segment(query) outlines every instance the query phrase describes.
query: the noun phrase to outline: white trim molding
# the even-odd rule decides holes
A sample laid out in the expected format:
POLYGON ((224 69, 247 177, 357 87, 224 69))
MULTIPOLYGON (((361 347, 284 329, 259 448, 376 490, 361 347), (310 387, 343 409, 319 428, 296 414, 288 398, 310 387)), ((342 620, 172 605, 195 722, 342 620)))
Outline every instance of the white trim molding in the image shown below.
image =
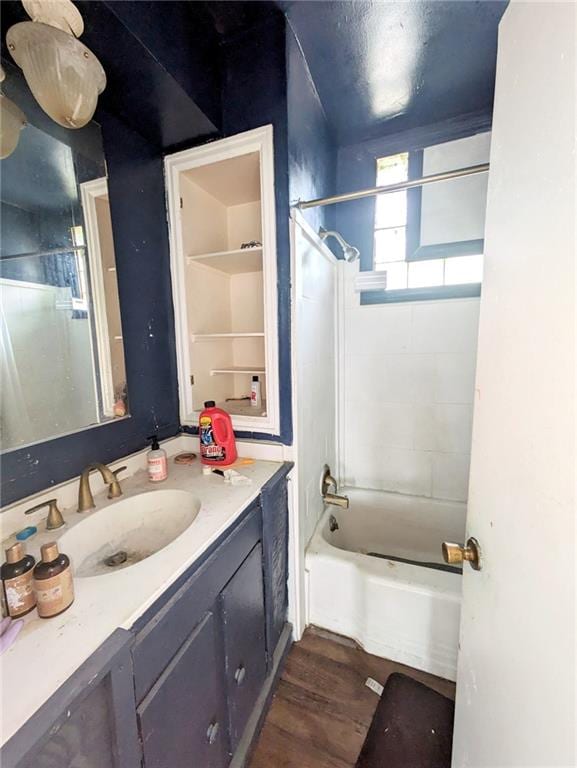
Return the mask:
POLYGON ((97 199, 108 195, 107 178, 103 177, 86 182, 80 184, 81 201, 84 219, 91 290, 91 296, 95 329, 103 414, 108 417, 114 417, 114 390, 110 344, 110 338, 106 308, 106 297, 103 274, 102 261, 96 204, 97 199))
POLYGON ((267 411, 265 416, 232 416, 234 429, 278 435, 280 430, 278 346, 277 271, 273 131, 272 124, 201 146, 171 154, 164 161, 173 299, 175 310, 175 325, 181 424, 197 426, 199 413, 194 409, 190 378, 192 367, 186 293, 186 255, 183 244, 180 201, 181 197, 180 175, 191 169, 231 159, 246 154, 259 153, 260 164, 264 298, 264 329, 265 363, 267 374, 267 411))

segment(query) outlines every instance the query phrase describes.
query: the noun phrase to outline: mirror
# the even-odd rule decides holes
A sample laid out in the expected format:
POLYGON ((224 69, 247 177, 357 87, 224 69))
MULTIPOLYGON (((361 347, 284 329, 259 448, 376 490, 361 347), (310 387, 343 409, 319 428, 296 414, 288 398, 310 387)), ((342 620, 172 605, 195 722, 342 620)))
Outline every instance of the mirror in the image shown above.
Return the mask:
POLYGON ((0 440, 4 451, 43 441, 127 415, 126 376, 115 259, 104 155, 99 125, 94 122, 77 131, 63 129, 34 107, 25 83, 17 70, 3 63, 8 73, 2 89, 25 113, 27 122, 15 151, 0 162, 1 183, 0 306, 0 440))

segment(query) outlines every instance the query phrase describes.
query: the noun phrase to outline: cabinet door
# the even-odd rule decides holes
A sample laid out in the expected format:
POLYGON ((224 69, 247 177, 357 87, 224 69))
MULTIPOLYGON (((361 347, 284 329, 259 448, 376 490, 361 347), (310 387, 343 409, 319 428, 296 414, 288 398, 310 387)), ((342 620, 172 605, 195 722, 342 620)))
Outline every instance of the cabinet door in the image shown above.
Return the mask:
POLYGON ((216 633, 216 623, 214 615, 210 611, 183 645, 138 708, 138 714, 145 768, 223 768, 229 763, 225 699, 222 672, 223 662, 216 633))
POLYGON ((110 709, 109 681, 105 679, 94 688, 84 700, 77 705, 71 715, 41 749, 39 753, 18 763, 18 768, 56 768, 60 766, 86 766, 86 768, 114 768, 119 764, 115 761, 113 727, 110 709))
POLYGON ((226 662, 227 690, 231 743, 234 752, 263 685, 266 674, 265 622, 264 609, 262 558, 262 549, 260 544, 255 547, 223 591, 221 596, 226 662))
POLYGON ((140 768, 141 760, 133 690, 131 660, 129 647, 131 640, 128 632, 118 629, 94 653, 32 716, 0 750, 0 765, 4 768, 140 768))

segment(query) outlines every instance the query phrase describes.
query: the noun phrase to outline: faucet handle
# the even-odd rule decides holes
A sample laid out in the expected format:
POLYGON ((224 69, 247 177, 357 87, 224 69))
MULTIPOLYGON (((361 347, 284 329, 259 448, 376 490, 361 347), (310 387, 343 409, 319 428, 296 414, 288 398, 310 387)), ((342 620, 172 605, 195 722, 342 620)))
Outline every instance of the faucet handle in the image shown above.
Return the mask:
POLYGON ((112 471, 113 476, 114 474, 115 481, 110 484, 107 497, 111 499, 117 498, 122 495, 122 491, 118 477, 119 473, 120 473, 128 468, 126 466, 122 466, 112 471))
POLYGON ((331 471, 329 466, 325 464, 323 468, 323 471, 321 479, 321 494, 324 498, 328 492, 329 494, 329 489, 333 488, 334 492, 337 493, 337 484, 335 478, 332 476, 331 471))
POLYGON ((49 530, 53 530, 62 527, 65 523, 57 504, 57 499, 48 499, 26 510, 24 514, 28 515, 48 506, 49 510, 46 522, 46 528, 49 530))

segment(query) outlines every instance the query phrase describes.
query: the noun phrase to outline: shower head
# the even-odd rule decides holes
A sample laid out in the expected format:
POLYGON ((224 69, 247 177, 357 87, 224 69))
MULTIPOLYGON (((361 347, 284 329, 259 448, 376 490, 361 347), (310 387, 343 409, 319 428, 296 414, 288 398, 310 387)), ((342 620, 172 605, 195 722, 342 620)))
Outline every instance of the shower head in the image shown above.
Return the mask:
POLYGON ((345 241, 343 237, 337 231, 328 231, 321 227, 319 230, 319 236, 323 241, 330 237, 334 237, 342 248, 345 260, 349 262, 354 262, 360 255, 359 250, 345 241))
POLYGON ((360 252, 356 247, 348 245, 344 250, 344 254, 345 258, 348 262, 354 262, 360 256, 360 252))

